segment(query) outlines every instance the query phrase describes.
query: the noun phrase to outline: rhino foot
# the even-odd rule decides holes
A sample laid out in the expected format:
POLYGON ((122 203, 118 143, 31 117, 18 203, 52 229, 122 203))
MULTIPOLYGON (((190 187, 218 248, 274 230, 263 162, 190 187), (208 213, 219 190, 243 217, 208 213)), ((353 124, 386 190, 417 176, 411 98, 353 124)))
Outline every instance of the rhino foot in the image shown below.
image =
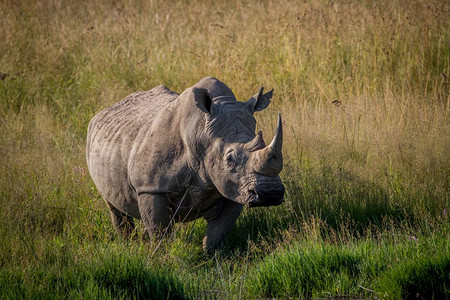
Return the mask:
POLYGON ((135 226, 133 218, 123 213, 116 208, 105 199, 104 199, 106 203, 110 210, 110 214, 113 225, 114 226, 117 233, 126 239, 132 238, 131 237, 135 228, 135 226))

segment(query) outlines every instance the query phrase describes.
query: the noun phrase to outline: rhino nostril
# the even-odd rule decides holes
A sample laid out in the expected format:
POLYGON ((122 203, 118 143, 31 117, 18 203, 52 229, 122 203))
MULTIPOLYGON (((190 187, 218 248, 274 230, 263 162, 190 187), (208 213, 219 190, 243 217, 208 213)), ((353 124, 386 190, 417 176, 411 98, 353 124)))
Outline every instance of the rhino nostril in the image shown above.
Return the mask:
POLYGON ((261 199, 259 195, 257 190, 255 189, 253 189, 248 191, 249 193, 249 201, 248 203, 249 207, 252 207, 261 205, 261 199))

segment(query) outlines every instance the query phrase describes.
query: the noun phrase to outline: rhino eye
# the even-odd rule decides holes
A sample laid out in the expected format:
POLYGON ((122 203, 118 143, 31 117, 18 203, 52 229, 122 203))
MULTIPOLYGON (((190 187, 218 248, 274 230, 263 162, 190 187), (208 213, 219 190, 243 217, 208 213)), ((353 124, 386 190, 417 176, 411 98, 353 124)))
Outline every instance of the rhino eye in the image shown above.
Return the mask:
POLYGON ((227 153, 227 154, 225 158, 226 162, 228 168, 233 168, 235 164, 235 154, 234 152, 231 152, 227 153))

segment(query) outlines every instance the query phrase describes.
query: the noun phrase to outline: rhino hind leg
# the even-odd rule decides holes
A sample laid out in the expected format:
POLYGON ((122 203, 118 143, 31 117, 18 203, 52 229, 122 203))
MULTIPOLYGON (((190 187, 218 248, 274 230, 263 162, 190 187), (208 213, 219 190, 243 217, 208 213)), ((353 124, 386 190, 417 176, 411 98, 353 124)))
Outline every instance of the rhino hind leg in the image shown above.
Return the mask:
POLYGON ((116 232, 122 236, 126 239, 128 239, 131 237, 134 230, 135 226, 133 219, 133 218, 120 211, 105 199, 105 201, 108 206, 110 210, 110 214, 113 225, 115 228, 116 232))
POLYGON ((205 237, 203 240, 203 248, 207 253, 211 253, 220 247, 224 241, 227 234, 233 227, 243 208, 242 204, 223 198, 223 206, 219 213, 213 216, 209 216, 205 218, 207 222, 207 232, 205 237))

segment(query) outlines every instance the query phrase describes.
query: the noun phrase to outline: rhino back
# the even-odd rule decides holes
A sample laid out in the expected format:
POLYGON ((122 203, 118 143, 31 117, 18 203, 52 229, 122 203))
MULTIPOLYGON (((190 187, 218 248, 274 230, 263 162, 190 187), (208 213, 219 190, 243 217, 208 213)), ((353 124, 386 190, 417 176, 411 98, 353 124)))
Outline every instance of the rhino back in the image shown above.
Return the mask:
POLYGON ((161 112, 165 111, 179 95, 164 86, 158 86, 149 91, 133 93, 113 106, 103 110, 93 117, 89 125, 87 137, 87 146, 86 150, 88 167, 94 182, 103 196, 118 209, 134 217, 139 217, 139 213, 136 198, 136 194, 129 182, 128 165, 134 148, 143 143, 142 139, 146 136, 145 132, 149 130, 153 122, 161 112))

